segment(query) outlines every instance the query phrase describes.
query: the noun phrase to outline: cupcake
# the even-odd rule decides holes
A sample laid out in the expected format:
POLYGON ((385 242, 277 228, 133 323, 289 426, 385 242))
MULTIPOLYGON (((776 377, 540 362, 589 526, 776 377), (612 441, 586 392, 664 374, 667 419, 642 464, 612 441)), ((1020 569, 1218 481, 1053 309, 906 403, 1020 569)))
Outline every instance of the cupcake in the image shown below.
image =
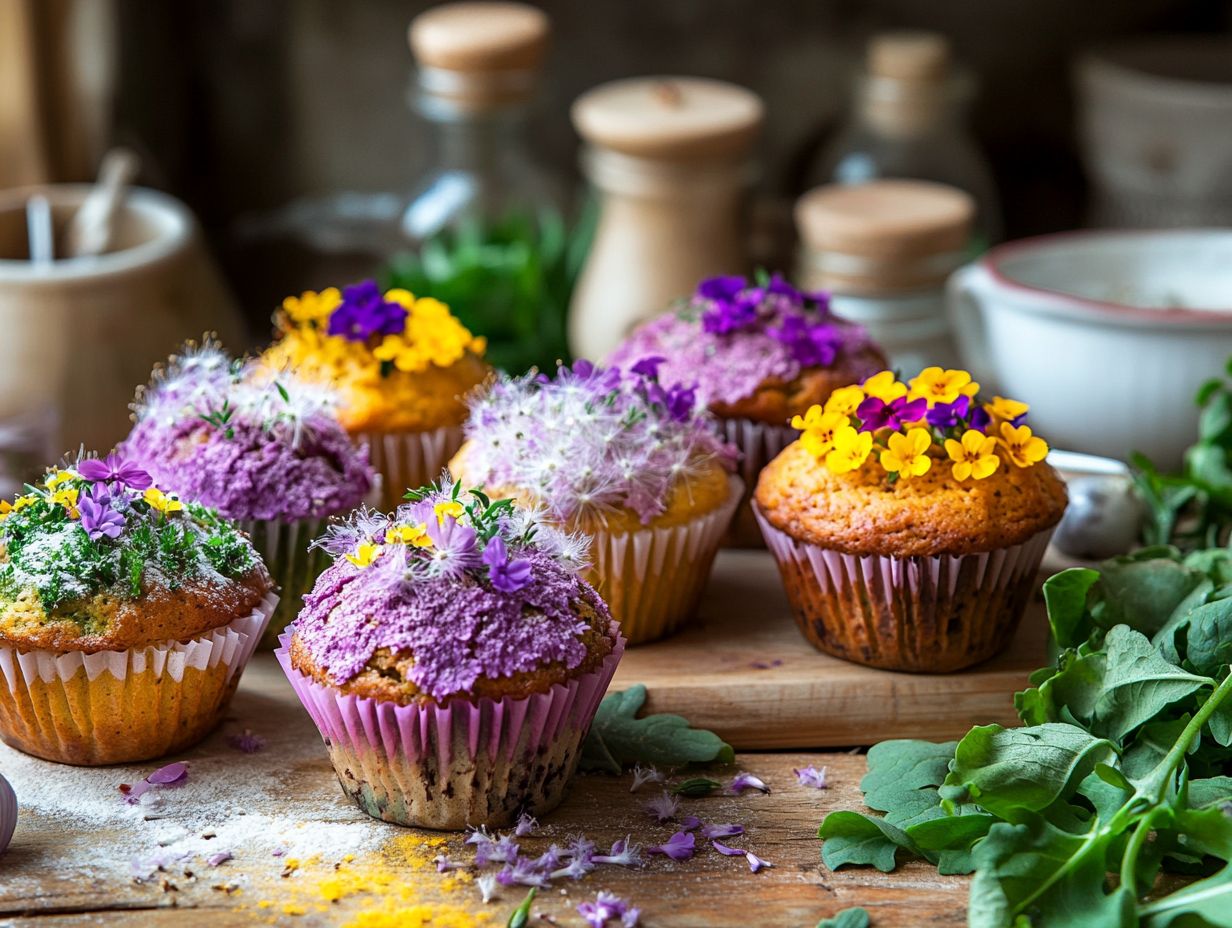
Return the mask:
POLYGON ((213 511, 158 487, 143 468, 112 455, 105 460, 87 459, 49 473, 25 495, 0 503, 0 738, 17 749, 53 761, 84 766, 143 761, 184 749, 199 741, 218 723, 277 602, 269 575, 248 539, 213 511))
POLYGON ((276 371, 290 370, 306 381, 333 386, 339 393, 338 417, 349 434, 367 441, 374 467, 383 480, 383 509, 397 507, 406 486, 419 486, 435 478, 462 442, 462 424, 466 417, 465 395, 488 377, 489 369, 482 359, 486 340, 473 336, 440 301, 395 289, 382 293, 374 282, 367 281, 339 290, 333 288, 286 299, 274 318, 278 339, 265 351, 262 361, 276 371))
POLYGON ((1067 504, 1065 485, 1045 459, 1049 448, 1027 425, 1028 405, 997 396, 984 403, 968 373, 932 367, 904 384, 887 371, 835 392, 825 405, 811 407, 801 419, 802 435, 763 470, 755 494, 755 513, 779 567, 794 614, 805 636, 819 649, 848 660, 895 671, 949 672, 973 665, 998 653, 1011 639, 1031 594, 1048 540, 1067 504))
POLYGON ((798 435, 788 422, 812 406, 824 403, 835 389, 874 374, 887 366, 885 356, 869 339, 864 330, 829 313, 827 294, 804 294, 777 276, 753 283, 740 275, 703 280, 692 297, 680 307, 636 329, 611 357, 611 363, 625 367, 645 358, 659 358, 663 380, 693 385, 700 400, 715 416, 723 437, 740 451, 746 496, 732 527, 731 544, 758 548, 763 541, 747 504, 761 469, 798 435))
POLYGON ((694 613, 718 547, 744 490, 740 478, 731 473, 736 453, 719 438, 712 419, 698 404, 692 388, 661 386, 657 373, 658 359, 647 359, 625 373, 580 362, 571 370, 562 367, 554 380, 538 375, 502 379, 473 400, 465 444, 450 466, 469 485, 483 486, 491 496, 512 497, 524 505, 542 510, 555 524, 591 537, 593 566, 586 575, 612 610, 630 644, 650 641, 671 633, 694 613))
POLYGON ((580 574, 587 542, 544 524, 536 513, 447 484, 421 489, 389 517, 365 511, 330 529, 321 544, 336 560, 322 575, 276 653, 298 696, 320 730, 344 791, 370 816, 399 824, 438 829, 507 825, 523 810, 539 815, 558 805, 578 761, 583 741, 625 645, 604 602, 580 574))

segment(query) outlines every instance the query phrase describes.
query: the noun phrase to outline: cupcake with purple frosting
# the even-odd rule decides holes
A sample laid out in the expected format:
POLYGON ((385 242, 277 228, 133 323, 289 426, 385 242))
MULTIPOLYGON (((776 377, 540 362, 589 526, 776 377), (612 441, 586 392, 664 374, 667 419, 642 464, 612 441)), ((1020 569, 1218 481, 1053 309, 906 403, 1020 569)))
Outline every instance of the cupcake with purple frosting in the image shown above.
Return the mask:
POLYGON ((126 455, 141 462, 159 484, 214 509, 248 533, 282 590, 281 604, 264 642, 271 647, 328 560, 310 546, 330 516, 352 511, 372 493, 374 478, 365 447, 354 444, 335 416, 332 393, 286 375, 275 380, 253 363, 231 360, 215 345, 208 343, 172 358, 137 395, 134 427, 121 447, 126 455))
POLYGON ((815 405, 823 405, 833 391, 879 372, 888 365, 883 354, 861 328, 830 313, 827 293, 804 294, 777 275, 753 282, 739 275, 702 280, 693 296, 680 307, 639 327, 610 357, 611 364, 627 366, 647 358, 658 358, 662 379, 692 385, 701 403, 715 416, 723 437, 741 451, 741 472, 748 492, 733 527, 732 540, 740 546, 762 546, 761 536, 747 502, 761 469, 799 435, 789 423, 815 405))
POLYGON ((623 651, 624 641, 603 600, 581 575, 587 560, 587 539, 564 533, 544 521, 543 514, 446 483, 418 490, 390 516, 363 510, 331 528, 319 544, 332 558, 276 654, 302 703, 319 728, 344 791, 370 816, 399 824, 438 829, 507 825, 523 810, 539 815, 557 806, 577 765, 583 741, 623 651))

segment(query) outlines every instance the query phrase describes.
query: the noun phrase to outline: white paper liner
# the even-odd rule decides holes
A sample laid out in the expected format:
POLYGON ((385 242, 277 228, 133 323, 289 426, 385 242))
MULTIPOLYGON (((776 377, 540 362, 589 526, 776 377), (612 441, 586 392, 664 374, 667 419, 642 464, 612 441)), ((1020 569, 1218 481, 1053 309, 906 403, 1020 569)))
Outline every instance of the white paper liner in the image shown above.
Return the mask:
POLYGON ((738 476, 730 475, 728 497, 721 506, 685 523, 672 527, 613 533, 602 531, 592 532, 591 567, 586 576, 607 603, 631 646, 668 635, 691 617, 707 581, 717 551, 743 495, 744 482, 738 476))
POLYGON ((726 543, 730 546, 744 548, 760 548, 766 546, 751 509, 751 501, 761 470, 799 436, 799 431, 785 425, 773 425, 745 418, 719 419, 722 437, 741 452, 739 471, 745 485, 740 507, 735 514, 726 543))
POLYGON ((464 441, 463 426, 445 426, 434 430, 393 432, 361 432, 352 437, 368 442, 371 466, 380 475, 383 490, 380 508, 384 511, 391 511, 402 502, 407 490, 417 488, 437 479, 448 462, 464 441))
POLYGON ((771 525, 755 505, 753 510, 782 574, 789 602, 804 635, 816 647, 841 658, 888 669, 922 672, 948 672, 972 665, 997 654, 1010 641, 1027 604, 1053 528, 1045 529, 1018 545, 975 554, 901 557, 849 555, 800 541, 771 525))
POLYGON ((243 668, 251 657, 279 601, 277 594, 270 592, 252 613, 188 641, 168 641, 138 649, 89 653, 78 652, 59 653, 45 650, 19 651, 12 646, 0 645, 0 669, 11 693, 16 693, 19 678, 28 685, 38 681, 48 684, 56 680, 69 681, 83 668, 89 681, 93 681, 105 672, 122 681, 129 673, 138 674, 152 668, 155 674, 168 676, 176 682, 181 682, 186 668, 205 670, 222 663, 226 666, 228 681, 243 668))

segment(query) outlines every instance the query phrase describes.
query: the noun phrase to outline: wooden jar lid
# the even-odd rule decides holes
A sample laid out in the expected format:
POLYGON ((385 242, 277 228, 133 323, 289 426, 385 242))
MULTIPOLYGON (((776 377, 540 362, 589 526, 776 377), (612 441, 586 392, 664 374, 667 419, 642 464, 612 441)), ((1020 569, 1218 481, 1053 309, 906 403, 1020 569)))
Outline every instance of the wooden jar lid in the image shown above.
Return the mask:
POLYGON ((624 79, 607 83, 587 91, 574 102, 571 113, 575 129, 591 145, 633 156, 674 161, 735 159, 746 155, 763 121, 764 107, 760 97, 745 88, 725 82, 703 78, 663 76, 624 79))
POLYGON ((408 35, 411 50, 420 68, 421 83, 427 92, 471 104, 496 103, 526 97, 532 89, 545 55, 550 31, 550 21, 543 11, 526 4, 501 0, 470 0, 433 7, 418 16, 410 24, 408 35))
POLYGON ((964 191, 943 184, 917 180, 885 179, 854 185, 826 185, 806 193, 795 206, 796 224, 812 265, 826 276, 824 284, 842 292, 891 292, 939 285, 959 262, 969 240, 976 208, 974 199, 964 191))

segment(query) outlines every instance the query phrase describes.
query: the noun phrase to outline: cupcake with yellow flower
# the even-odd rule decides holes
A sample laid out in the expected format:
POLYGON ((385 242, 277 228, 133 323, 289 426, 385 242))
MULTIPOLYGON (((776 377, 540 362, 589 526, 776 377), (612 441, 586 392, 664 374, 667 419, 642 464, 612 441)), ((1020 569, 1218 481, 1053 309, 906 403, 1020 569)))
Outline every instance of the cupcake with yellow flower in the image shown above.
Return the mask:
POLYGON ((339 394, 338 418, 353 438, 367 440, 373 467, 382 476, 385 509, 395 508, 405 487, 422 485, 435 477, 462 442, 462 426, 467 414, 465 395, 487 378, 490 370, 482 358, 486 341, 467 330, 439 300, 396 289, 382 292, 372 280, 341 289, 331 288, 287 298, 275 316, 276 340, 265 352, 262 361, 276 370, 290 370, 306 381, 330 384, 339 394))
POLYGON ((16 501, 0 503, 0 739, 20 750, 49 760, 80 765, 102 765, 147 760, 193 745, 219 722, 277 603, 270 577, 249 539, 213 511, 158 487, 144 467, 113 455, 104 460, 88 458, 52 471, 16 501))
POLYGON ((1067 504, 1065 485, 1046 460, 1048 445, 1027 425, 1028 405, 998 396, 984 401, 968 372, 931 367, 903 384, 888 370, 839 391, 795 421, 802 435, 764 469, 754 495, 755 513, 778 564, 796 618, 807 639, 820 649, 844 659, 887 669, 926 672, 955 671, 991 657, 1008 643, 1028 602, 1047 543, 1067 504))

